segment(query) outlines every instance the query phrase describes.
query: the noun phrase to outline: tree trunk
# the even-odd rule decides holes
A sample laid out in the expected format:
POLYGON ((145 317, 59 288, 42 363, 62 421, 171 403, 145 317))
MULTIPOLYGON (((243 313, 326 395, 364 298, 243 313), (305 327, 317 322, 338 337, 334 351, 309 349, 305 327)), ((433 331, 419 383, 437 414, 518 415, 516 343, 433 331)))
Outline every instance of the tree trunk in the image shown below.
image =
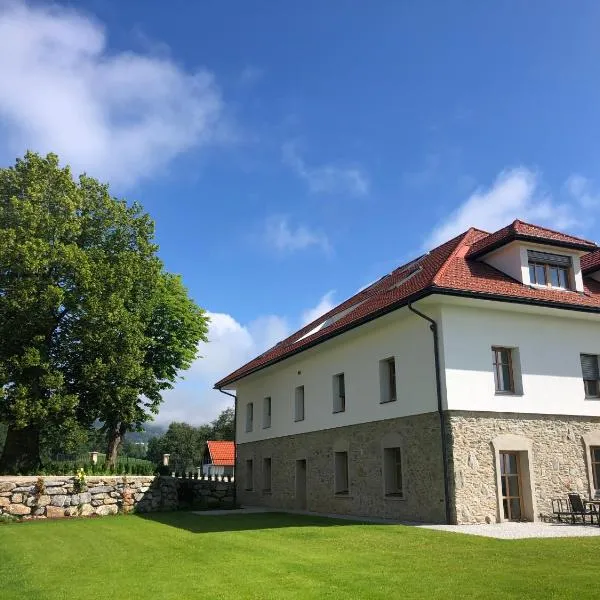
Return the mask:
POLYGON ((126 425, 122 423, 117 423, 108 430, 108 441, 106 457, 106 467, 108 468, 115 467, 117 463, 119 451, 123 441, 124 434, 126 433, 127 429, 126 425))
POLYGON ((3 453, 0 459, 0 474, 10 474, 10 475, 35 473, 41 467, 40 450, 40 434, 39 427, 35 426, 30 426, 20 429, 16 429, 9 425, 3 453))

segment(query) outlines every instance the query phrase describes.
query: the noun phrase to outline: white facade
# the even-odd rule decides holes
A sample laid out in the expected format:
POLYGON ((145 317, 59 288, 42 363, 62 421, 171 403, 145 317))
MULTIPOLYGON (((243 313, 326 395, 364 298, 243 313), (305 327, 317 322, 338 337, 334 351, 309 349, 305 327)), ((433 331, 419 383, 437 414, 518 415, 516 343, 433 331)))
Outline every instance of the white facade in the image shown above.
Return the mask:
MULTIPOLYGON (((247 377, 237 383, 238 407, 239 412, 237 438, 240 443, 437 411, 434 364, 433 339, 428 323, 405 307, 247 377), (382 403, 380 361, 395 358, 397 394, 396 402, 382 403), (345 412, 334 413, 334 375, 345 374, 345 412), (297 386, 304 386, 304 420, 295 421, 295 393, 297 386), (271 427, 264 428, 263 401, 271 397, 271 427), (254 404, 252 430, 247 432, 247 405, 254 404)), ((600 315, 565 310, 498 302, 434 296, 414 306, 435 319, 439 328, 443 403, 445 409, 452 410, 564 415, 600 416, 600 400, 586 399, 581 370, 580 353, 600 355, 600 315), (494 345, 513 349, 517 394, 495 393, 491 350, 494 345)))
POLYGON ((236 383, 239 416, 238 420, 237 441, 241 443, 289 435, 435 411, 437 407, 432 335, 426 322, 403 308, 265 369, 236 383), (380 361, 395 357, 397 389, 397 401, 381 404, 380 385, 380 361), (334 375, 345 374, 345 411, 333 413, 334 375), (294 421, 295 391, 298 386, 304 386, 304 421, 294 421), (271 397, 271 427, 263 428, 263 400, 271 397), (248 402, 254 403, 252 431, 247 431, 246 415, 248 402))
POLYGON ((600 316, 567 310, 527 307, 521 305, 483 301, 457 301, 455 305, 449 303, 443 306, 441 319, 445 373, 445 407, 450 410, 481 411, 563 415, 600 416, 600 400, 585 398, 580 358, 581 353, 600 355, 600 316), (491 346, 499 346, 514 349, 515 377, 520 379, 518 394, 496 394, 492 366, 491 346))

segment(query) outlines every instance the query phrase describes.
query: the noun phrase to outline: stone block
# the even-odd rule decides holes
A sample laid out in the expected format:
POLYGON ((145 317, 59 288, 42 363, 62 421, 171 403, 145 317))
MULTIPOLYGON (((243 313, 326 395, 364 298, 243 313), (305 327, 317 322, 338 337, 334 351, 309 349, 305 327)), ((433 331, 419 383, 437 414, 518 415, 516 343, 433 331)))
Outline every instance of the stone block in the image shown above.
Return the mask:
POLYGON ((67 496, 58 494, 58 495, 53 495, 51 501, 51 505, 55 507, 63 507, 68 500, 67 496))
POLYGON ((104 500, 104 505, 112 505, 117 504, 117 500, 114 498, 107 498, 105 499, 104 500))
POLYGON ((109 496, 105 493, 95 493, 97 494, 92 494, 92 498, 95 500, 103 500, 109 496))
POLYGON ((104 500, 100 499, 99 500, 93 499, 90 504, 94 507, 98 507, 103 505, 103 501, 104 500))
POLYGON ((79 494, 74 494, 70 496, 70 505, 73 506, 77 506, 80 502, 80 498, 79 494))
POLYGON ((135 493, 134 496, 134 498, 136 502, 140 502, 144 497, 144 494, 140 493, 135 493))
POLYGON ((7 512, 12 515, 27 515, 31 513, 31 508, 26 506, 22 504, 10 504, 8 508, 7 512))
POLYGON ((44 516, 46 511, 46 507, 44 506, 42 507, 38 506, 33 509, 32 513, 34 516, 39 517, 44 516))
POLYGON ((13 493, 11 497, 11 503, 18 504, 22 503, 23 501, 23 495, 19 493, 13 493))
POLYGON ((14 493, 19 493, 17 492, 26 493, 33 493, 36 487, 32 486, 19 486, 21 487, 16 487, 11 491, 14 493))
POLYGON ((55 506, 46 506, 46 516, 49 518, 61 518, 65 516, 65 512, 63 508, 55 506))
POLYGON ((82 504, 89 504, 91 501, 92 497, 90 492, 83 492, 79 494, 79 503, 82 504))
POLYGON ((65 488, 61 486, 62 487, 56 486, 58 487, 54 487, 50 488, 46 487, 46 494, 49 495, 65 495, 67 492, 65 488))
POLYGON ((68 480, 66 479, 62 479, 64 480, 49 480, 44 482, 46 488, 59 487, 63 487, 68 480))
POLYGON ((0 498, 0 507, 6 507, 10 505, 10 501, 9 498, 1 497, 0 498))
POLYGON ((76 506, 70 506, 65 509, 65 516, 70 517, 78 516, 79 512, 79 508, 76 506))
POLYGON ((114 515, 118 513, 118 509, 116 505, 102 505, 104 506, 99 506, 96 510, 96 514, 100 515, 101 516, 114 515))
POLYGON ((0 492, 10 492, 17 487, 15 483, 9 482, 0 482, 0 492))
POLYGON ((49 505, 51 501, 51 497, 48 495, 43 494, 45 495, 40 495, 37 499, 37 503, 36 501, 37 506, 42 507, 49 505))
POLYGON ((89 504, 85 504, 81 505, 80 510, 80 514, 82 517, 86 517, 91 515, 95 513, 94 507, 91 504, 87 503, 89 504))
POLYGON ((89 488, 89 492, 94 495, 97 494, 103 493, 104 494, 109 493, 115 489, 111 486, 97 486, 90 489, 89 488))

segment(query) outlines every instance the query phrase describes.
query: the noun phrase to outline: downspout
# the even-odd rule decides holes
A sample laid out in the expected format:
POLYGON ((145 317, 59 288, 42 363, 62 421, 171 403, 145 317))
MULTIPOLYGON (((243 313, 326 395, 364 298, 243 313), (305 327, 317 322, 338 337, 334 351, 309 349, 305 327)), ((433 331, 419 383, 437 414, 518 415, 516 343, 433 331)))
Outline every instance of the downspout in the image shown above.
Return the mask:
POLYGON ((434 347, 434 358, 436 382, 437 403, 437 407, 440 420, 440 425, 442 452, 444 483, 444 493, 446 521, 449 525, 452 521, 451 506, 450 481, 448 460, 447 437, 447 431, 445 415, 443 408, 441 375, 439 351, 439 342, 438 327, 436 321, 413 307, 409 301, 408 306, 409 310, 429 323, 433 337, 434 347))
POLYGON ((237 397, 236 395, 223 390, 220 388, 216 388, 221 393, 230 397, 234 399, 234 477, 233 496, 233 500, 234 508, 238 507, 237 506, 237 397))

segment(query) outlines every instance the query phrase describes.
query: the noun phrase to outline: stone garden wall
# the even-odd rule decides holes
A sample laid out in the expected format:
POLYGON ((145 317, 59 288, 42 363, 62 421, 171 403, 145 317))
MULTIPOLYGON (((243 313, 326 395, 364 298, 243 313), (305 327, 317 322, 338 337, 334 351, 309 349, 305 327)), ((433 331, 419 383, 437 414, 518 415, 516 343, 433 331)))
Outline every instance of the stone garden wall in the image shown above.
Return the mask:
POLYGON ((34 518, 47 518, 101 516, 133 511, 138 512, 168 511, 183 508, 195 509, 232 508, 234 503, 233 482, 180 479, 171 477, 111 476, 87 477, 82 488, 78 488, 75 478, 70 476, 50 476, 46 477, 0 477, 0 515, 7 514, 27 519, 34 518))

